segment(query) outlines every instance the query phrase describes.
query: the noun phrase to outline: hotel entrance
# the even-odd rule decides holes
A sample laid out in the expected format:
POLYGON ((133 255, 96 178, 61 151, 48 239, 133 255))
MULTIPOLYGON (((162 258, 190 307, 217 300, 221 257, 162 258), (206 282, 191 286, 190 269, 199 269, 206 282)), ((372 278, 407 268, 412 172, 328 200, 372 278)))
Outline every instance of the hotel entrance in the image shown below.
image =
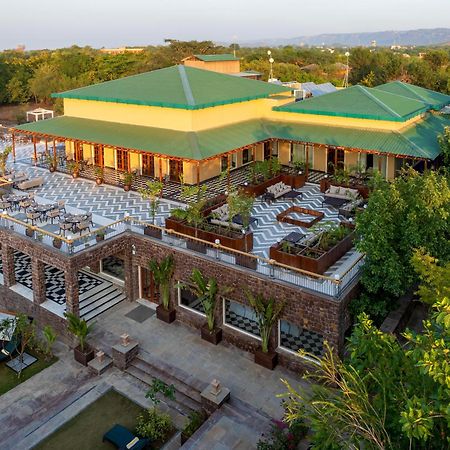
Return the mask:
POLYGON ((140 298, 144 299, 157 304, 159 303, 159 293, 155 284, 154 279, 152 272, 148 269, 140 266, 139 282, 140 280, 140 298))

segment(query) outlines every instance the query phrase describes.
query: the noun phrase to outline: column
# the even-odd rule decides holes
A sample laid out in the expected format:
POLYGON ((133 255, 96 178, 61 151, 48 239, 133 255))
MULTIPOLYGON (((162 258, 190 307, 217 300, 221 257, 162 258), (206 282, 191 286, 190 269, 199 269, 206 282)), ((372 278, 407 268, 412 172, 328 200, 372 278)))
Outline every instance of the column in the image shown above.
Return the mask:
POLYGON ((2 249, 1 251, 2 255, 3 271, 3 275, 4 283, 5 287, 11 287, 16 283, 15 278, 14 252, 13 248, 2 243, 2 249))
POLYGON ((131 302, 135 301, 139 296, 139 286, 138 271, 138 267, 133 265, 133 259, 131 251, 127 251, 123 256, 124 264, 124 281, 125 285, 124 288, 126 296, 128 301, 131 302))
POLYGON ((78 271, 71 269, 67 269, 64 271, 65 283, 66 305, 66 311, 72 313, 79 317, 79 296, 78 275, 78 271))
POLYGON ((32 278, 33 298, 33 302, 38 305, 42 304, 46 299, 46 289, 45 268, 45 264, 41 261, 35 258, 31 259, 32 278))

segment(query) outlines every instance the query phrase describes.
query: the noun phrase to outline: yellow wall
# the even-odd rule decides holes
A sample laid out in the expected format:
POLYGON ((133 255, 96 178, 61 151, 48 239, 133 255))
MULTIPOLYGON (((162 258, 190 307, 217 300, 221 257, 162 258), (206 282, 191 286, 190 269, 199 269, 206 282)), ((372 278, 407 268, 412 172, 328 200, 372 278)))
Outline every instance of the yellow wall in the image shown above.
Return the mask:
POLYGON ((240 72, 240 60, 228 61, 213 61, 207 62, 195 59, 191 60, 187 60, 183 61, 185 66, 193 67, 216 72, 229 74, 236 73, 240 72))
POLYGON ((390 156, 388 156, 387 159, 387 163, 386 178, 389 180, 393 180, 395 177, 395 159, 397 158, 390 156))
POLYGON ((327 152, 326 147, 322 146, 314 146, 314 162, 313 169, 325 172, 327 172, 327 152))
POLYGON ((280 141, 278 145, 278 158, 281 164, 288 165, 290 162, 290 143, 285 141, 280 141))
POLYGON ((347 151, 345 152, 345 156, 344 163, 346 168, 349 169, 353 166, 356 166, 358 163, 358 153, 356 152, 351 152, 347 151))
POLYGON ((137 170, 140 172, 141 163, 140 165, 140 158, 139 154, 131 152, 129 153, 130 165, 130 171, 137 170))
POLYGON ((115 168, 115 150, 112 148, 108 147, 104 147, 104 164, 106 167, 110 167, 115 168))

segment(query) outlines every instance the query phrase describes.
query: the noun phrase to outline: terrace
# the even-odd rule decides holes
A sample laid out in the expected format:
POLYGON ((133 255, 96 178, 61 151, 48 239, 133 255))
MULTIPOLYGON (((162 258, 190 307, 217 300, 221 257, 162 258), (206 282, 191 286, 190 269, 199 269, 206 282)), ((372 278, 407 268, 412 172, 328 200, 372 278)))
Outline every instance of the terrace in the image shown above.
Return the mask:
MULTIPOLYGON (((165 227, 165 219, 171 216, 171 211, 184 204, 161 198, 154 225, 152 224, 149 203, 137 193, 106 185, 98 186, 91 181, 79 178, 74 180, 71 176, 31 165, 29 161, 30 147, 24 146, 18 150, 18 157, 13 170, 24 172, 28 178, 43 177, 43 184, 31 191, 21 191, 14 188, 10 189, 9 197, 29 195, 43 210, 58 202, 63 202, 66 210, 54 220, 44 213, 32 224, 25 211, 14 204, 0 212, 0 227, 14 232, 33 242, 55 250, 68 257, 96 248, 106 241, 131 233, 173 248, 191 249, 200 244, 203 248, 202 257, 232 266, 238 265, 266 277, 339 299, 343 293, 357 280, 363 261, 363 256, 352 248, 334 262, 321 273, 317 273, 296 267, 281 260, 275 261, 270 252, 271 246, 286 243, 295 245, 290 237, 300 235, 303 242, 314 237, 317 232, 331 223, 338 224, 342 221, 338 209, 323 202, 324 197, 317 185, 309 183, 296 190, 299 195, 268 202, 261 197, 256 198, 251 216, 254 220, 247 232, 252 234, 253 247, 251 251, 234 250, 215 240, 208 242, 165 227), (89 228, 79 232, 75 226, 66 232, 62 231, 59 224, 68 215, 78 217, 92 215, 89 228)), ((102 260, 103 269, 101 274, 94 273, 88 268, 82 268, 77 274, 81 317, 89 320, 125 298, 122 288, 120 261, 113 257, 102 260)), ((66 278, 69 274, 46 263, 43 272, 45 291, 42 307, 62 317, 66 309, 66 278)), ((32 264, 30 257, 24 253, 16 251, 14 256, 15 284, 12 289, 33 301, 32 264)), ((0 264, 0 280, 3 284, 3 265, 0 264)))

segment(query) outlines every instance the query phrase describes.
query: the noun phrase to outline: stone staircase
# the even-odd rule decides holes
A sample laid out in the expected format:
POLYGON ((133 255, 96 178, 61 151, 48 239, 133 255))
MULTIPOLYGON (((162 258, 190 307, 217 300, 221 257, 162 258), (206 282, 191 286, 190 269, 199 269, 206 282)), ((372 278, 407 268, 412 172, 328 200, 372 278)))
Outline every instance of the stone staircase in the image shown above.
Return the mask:
POLYGON ((91 289, 84 294, 80 295, 80 301, 79 305, 80 317, 88 322, 90 321, 102 313, 108 310, 127 298, 121 288, 109 282, 105 282, 95 288, 91 289))
POLYGON ((201 400, 200 393, 206 386, 206 385, 180 369, 172 367, 145 351, 141 351, 137 357, 133 359, 130 366, 126 370, 126 372, 141 381, 150 386, 155 378, 159 379, 167 384, 175 386, 175 402, 165 398, 163 401, 184 415, 188 415, 191 411, 201 409, 201 400))

